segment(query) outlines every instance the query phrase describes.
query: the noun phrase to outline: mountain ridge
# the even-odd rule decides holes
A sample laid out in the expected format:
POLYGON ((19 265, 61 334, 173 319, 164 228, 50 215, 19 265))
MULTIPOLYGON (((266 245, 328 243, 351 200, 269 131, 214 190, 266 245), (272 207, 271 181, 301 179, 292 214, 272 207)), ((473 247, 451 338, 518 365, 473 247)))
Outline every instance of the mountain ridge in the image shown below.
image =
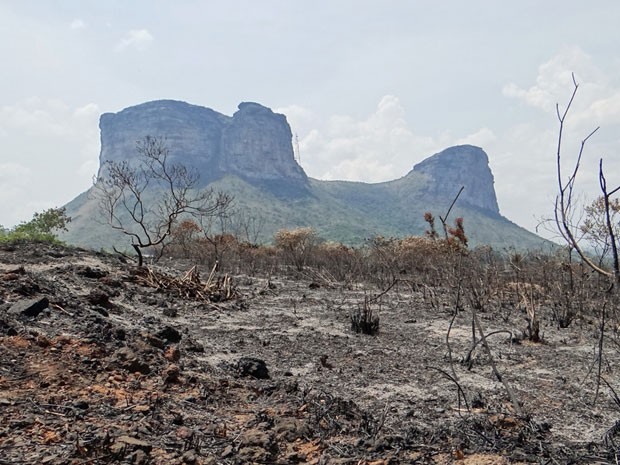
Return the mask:
MULTIPOLYGON (((259 241, 268 243, 276 230, 304 226, 314 227, 323 238, 357 245, 376 235, 399 237, 424 234, 426 227, 423 217, 426 210, 443 216, 462 185, 463 190, 453 210, 453 218, 464 216, 467 233, 473 245, 488 244, 498 247, 535 248, 544 246, 546 241, 511 222, 501 215, 494 188, 494 181, 487 155, 482 148, 469 145, 454 146, 437 153, 414 165, 410 171, 398 179, 377 183, 367 183, 351 181, 326 181, 309 178, 295 159, 292 143, 292 133, 285 116, 255 102, 243 102, 231 117, 207 108, 175 100, 159 100, 141 104, 113 113, 102 114, 100 121, 101 138, 100 173, 107 161, 133 161, 136 154, 135 142, 146 136, 165 138, 170 154, 170 163, 181 163, 196 169, 201 175, 200 187, 212 187, 226 191, 235 197, 237 209, 263 218, 267 226, 259 241)), ((113 234, 100 224, 91 189, 67 204, 67 212, 73 219, 69 232, 63 236, 68 242, 93 247, 110 247, 113 234)))

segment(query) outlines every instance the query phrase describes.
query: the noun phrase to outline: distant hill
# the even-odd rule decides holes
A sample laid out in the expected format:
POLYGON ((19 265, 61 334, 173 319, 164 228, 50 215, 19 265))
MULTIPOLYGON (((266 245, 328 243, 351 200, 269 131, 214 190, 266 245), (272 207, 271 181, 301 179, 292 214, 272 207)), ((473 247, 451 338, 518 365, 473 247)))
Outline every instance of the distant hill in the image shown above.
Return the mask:
MULTIPOLYGON (((548 242, 513 223, 500 214, 487 155, 481 148, 468 145, 451 147, 424 160, 403 177, 392 181, 372 184, 359 182, 323 181, 309 178, 295 159, 290 128, 284 116, 256 103, 242 103, 232 118, 209 109, 173 100, 162 100, 141 104, 121 111, 102 115, 100 120, 101 138, 100 171, 108 160, 132 162, 136 155, 136 142, 148 135, 166 139, 171 161, 194 167, 201 173, 200 187, 212 187, 226 191, 235 197, 236 209, 244 215, 263 219, 258 240, 268 243, 278 229, 311 226, 325 239, 356 245, 373 236, 398 237, 423 234, 427 226, 423 219, 425 211, 443 215, 462 185, 463 189, 448 222, 459 216, 464 218, 466 232, 472 245, 487 244, 500 249, 508 247, 527 249, 546 247, 548 242)), ((127 240, 112 231, 101 218, 90 189, 66 205, 68 215, 73 218, 69 232, 62 237, 69 243, 95 248, 124 247, 127 240)))

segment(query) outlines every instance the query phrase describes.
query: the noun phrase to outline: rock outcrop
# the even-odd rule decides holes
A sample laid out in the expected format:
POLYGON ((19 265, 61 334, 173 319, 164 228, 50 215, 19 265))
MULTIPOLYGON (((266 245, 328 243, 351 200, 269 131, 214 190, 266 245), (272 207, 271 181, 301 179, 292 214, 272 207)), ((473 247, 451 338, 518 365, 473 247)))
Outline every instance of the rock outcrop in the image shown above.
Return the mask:
MULTIPOLYGON (((512 223, 500 215, 487 155, 481 148, 465 145, 448 148, 415 165, 407 175, 395 180, 372 184, 358 182, 324 181, 308 178, 294 156, 291 133, 286 117, 256 103, 241 103, 233 116, 227 116, 210 109, 174 100, 159 100, 131 107, 116 113, 103 114, 100 121, 101 135, 100 173, 105 173, 106 161, 131 161, 137 158, 136 142, 147 136, 165 138, 170 161, 196 169, 200 175, 200 187, 208 185, 234 196, 237 211, 245 220, 261 222, 252 241, 269 242, 279 229, 311 226, 324 238, 357 246, 378 235, 399 237, 424 234, 427 226, 423 219, 426 212, 443 213, 463 185, 464 189, 452 211, 453 215, 465 218, 470 245, 489 244, 501 248, 512 246, 522 249, 539 247, 542 239, 512 223)), ((69 243, 96 248, 116 246, 127 238, 117 236, 106 226, 95 197, 88 191, 66 205, 68 215, 72 217, 68 232, 61 237, 69 243)))
POLYGON ((132 160, 136 155, 136 142, 147 136, 165 138, 171 162, 184 164, 196 168, 201 175, 201 183, 206 184, 227 173, 234 174, 248 181, 294 183, 304 185, 307 181, 307 175, 294 159, 291 131, 285 116, 256 103, 241 103, 237 112, 231 118, 210 109, 174 100, 159 100, 131 107, 116 113, 105 113, 100 118, 101 141, 100 170, 105 168, 105 162, 110 161, 132 160))
POLYGON ((491 214, 499 215, 499 209, 494 188, 494 178, 489 166, 488 156, 481 148, 469 145, 462 145, 448 148, 424 160, 413 167, 413 172, 424 174, 429 177, 430 181, 425 189, 426 196, 436 199, 452 200, 456 195, 461 187, 465 187, 459 198, 459 202, 484 210, 491 214))
POLYGON ((305 173, 295 160, 292 145, 292 135, 290 127, 284 115, 273 113, 270 109, 256 103, 241 103, 238 110, 223 130, 222 135, 220 169, 224 172, 232 173, 244 178, 255 178, 268 181, 287 179, 305 182, 307 178, 305 173))

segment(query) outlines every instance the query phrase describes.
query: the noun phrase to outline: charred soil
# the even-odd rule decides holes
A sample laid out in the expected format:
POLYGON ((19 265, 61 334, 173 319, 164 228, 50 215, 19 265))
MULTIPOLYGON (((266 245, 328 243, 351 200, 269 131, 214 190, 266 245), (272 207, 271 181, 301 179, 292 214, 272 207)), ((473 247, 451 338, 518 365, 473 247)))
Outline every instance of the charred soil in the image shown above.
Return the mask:
MULTIPOLYGON (((461 308, 454 316, 454 303, 430 297, 431 289, 396 284, 380 301, 370 301, 381 324, 376 336, 351 331, 351 317, 378 289, 362 282, 339 285, 284 273, 267 276, 215 276, 186 262, 138 269, 120 257, 42 243, 0 245, 0 464, 249 464, 398 464, 607 463, 615 460, 614 434, 620 411, 605 386, 594 407, 597 322, 580 319, 563 330, 541 316, 542 342, 532 343, 516 334, 525 327, 524 315, 516 310, 502 316, 483 312, 478 315, 487 332, 493 361, 480 343, 472 350, 472 314, 461 308), (514 392, 523 414, 519 416, 504 386, 491 370, 491 360, 514 392)), ((611 386, 617 378, 617 360, 609 355, 603 368, 611 386)))

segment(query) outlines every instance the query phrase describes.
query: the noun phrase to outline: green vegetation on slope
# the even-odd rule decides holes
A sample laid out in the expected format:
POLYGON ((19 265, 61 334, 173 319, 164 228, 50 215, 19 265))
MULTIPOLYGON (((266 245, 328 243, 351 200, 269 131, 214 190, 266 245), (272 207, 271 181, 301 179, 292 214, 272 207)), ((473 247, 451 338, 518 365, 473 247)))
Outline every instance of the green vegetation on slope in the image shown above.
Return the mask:
MULTIPOLYGON (((423 235, 427 227, 424 221, 424 213, 430 211, 436 216, 445 214, 452 199, 432 199, 425 195, 425 185, 428 181, 423 174, 411 173, 404 178, 384 183, 372 184, 338 181, 326 181, 310 180, 307 190, 287 194, 286 185, 275 191, 257 186, 232 175, 228 175, 209 185, 216 190, 222 190, 234 197, 235 211, 246 218, 255 218, 263 221, 257 240, 262 243, 270 243, 278 230, 300 227, 313 227, 322 239, 358 246, 374 236, 399 237, 423 235)), ((451 225, 458 216, 464 218, 465 229, 471 246, 486 244, 500 250, 505 248, 536 249, 547 246, 548 242, 511 222, 502 216, 457 202, 448 220, 451 225)), ((67 205, 67 212, 74 218, 70 230, 61 236, 70 243, 97 248, 128 248, 127 239, 111 230, 105 223, 98 210, 97 201, 85 193, 67 205)))

